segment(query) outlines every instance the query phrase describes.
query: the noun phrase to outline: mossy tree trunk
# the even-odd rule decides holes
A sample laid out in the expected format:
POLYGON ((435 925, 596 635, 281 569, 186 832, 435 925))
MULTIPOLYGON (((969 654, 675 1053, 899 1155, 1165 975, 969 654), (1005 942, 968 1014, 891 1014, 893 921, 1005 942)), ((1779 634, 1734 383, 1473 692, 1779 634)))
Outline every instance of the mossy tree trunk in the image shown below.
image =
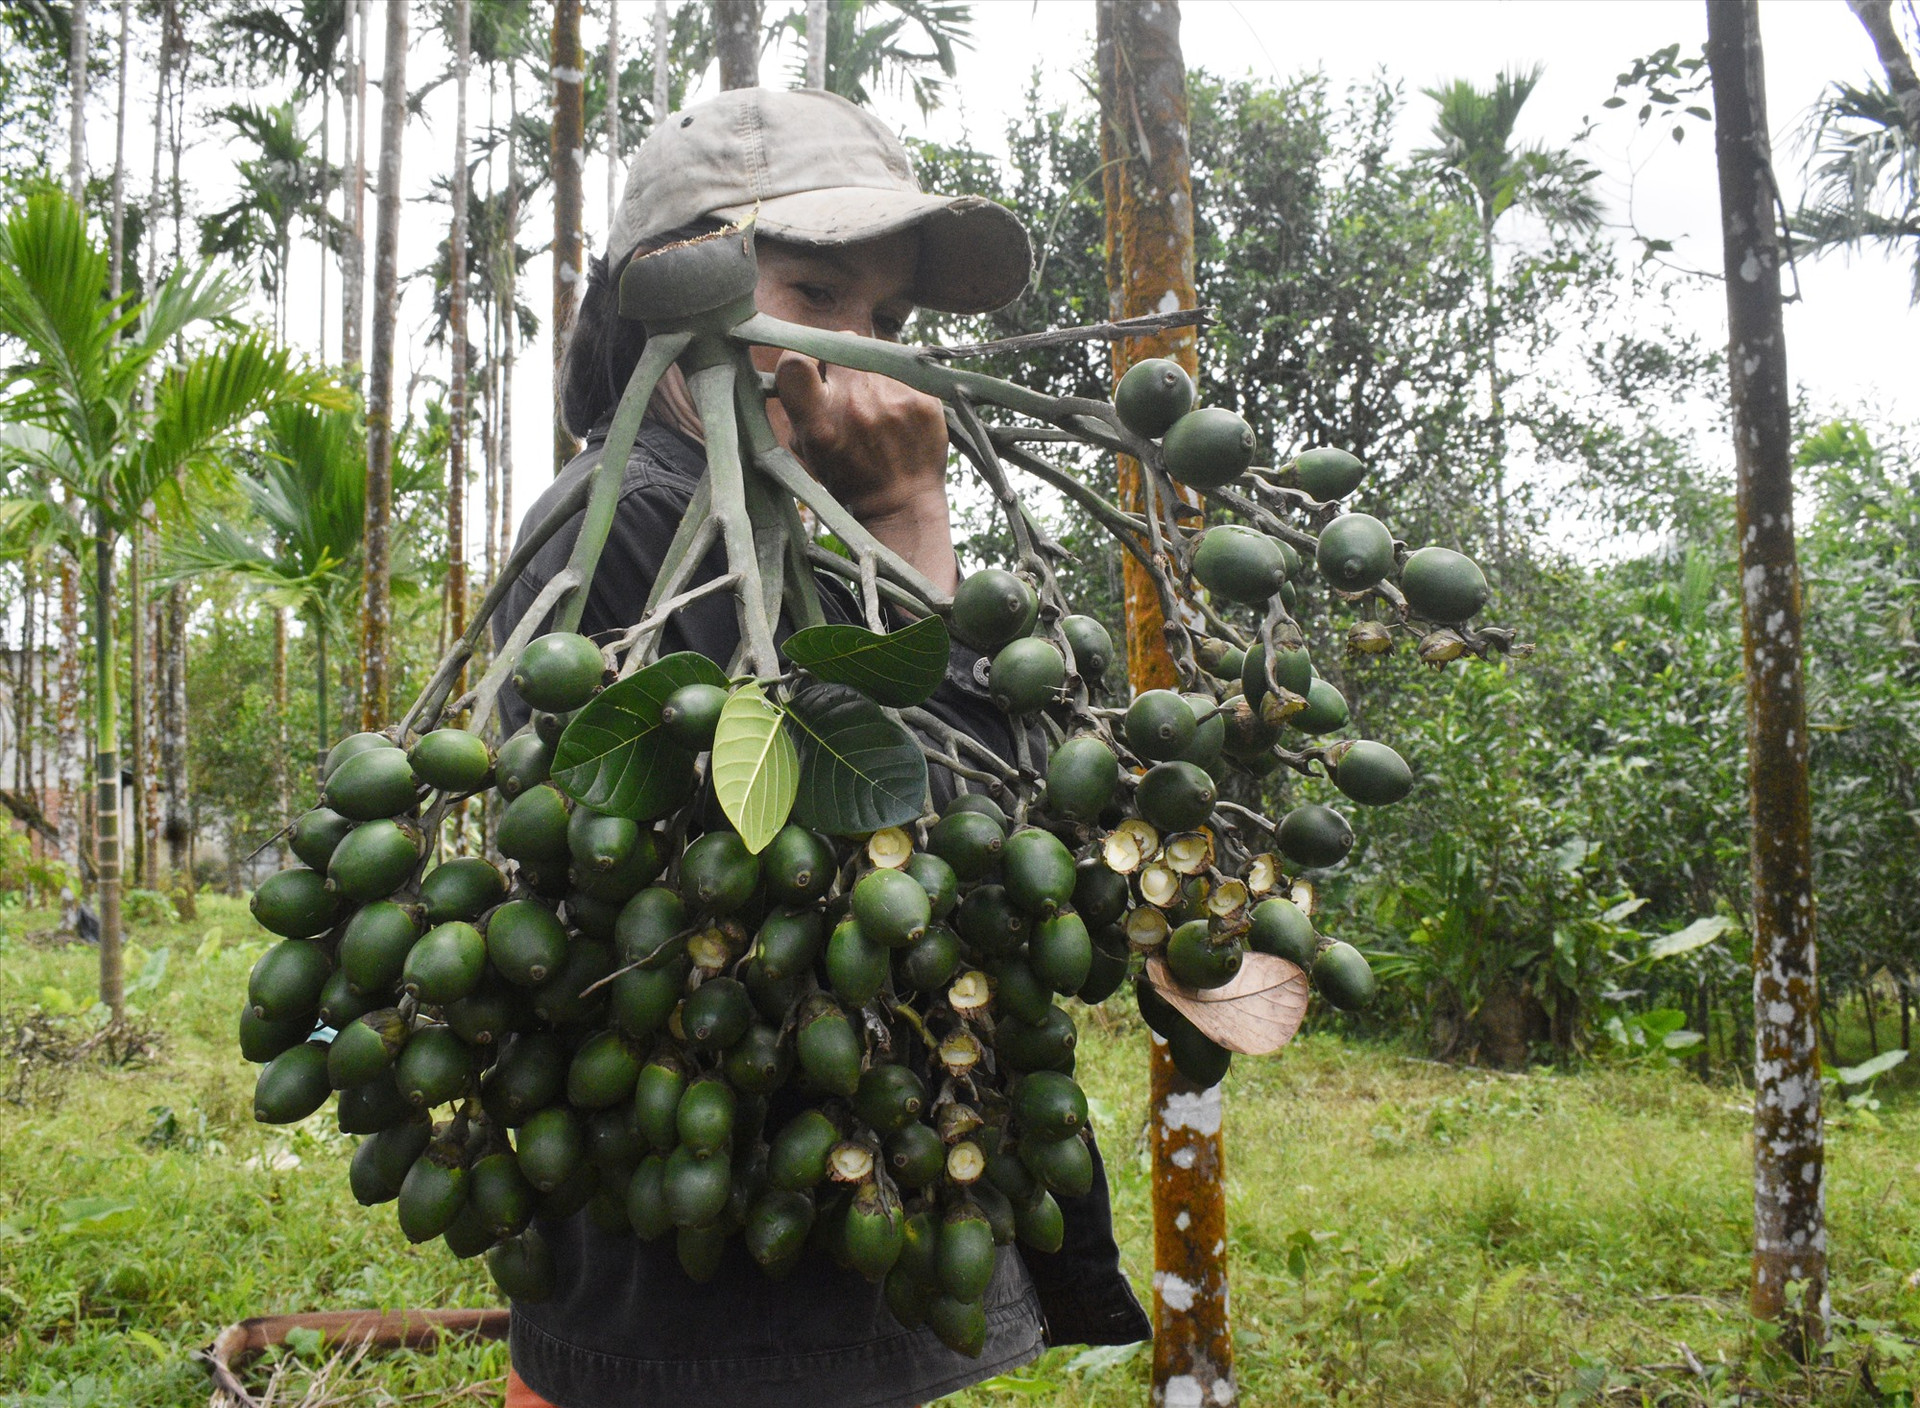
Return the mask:
POLYGON ((1709 0, 1707 54, 1711 73, 1727 302, 1747 703, 1752 870, 1755 1051, 1754 1148, 1754 1239, 1750 1291, 1752 1313, 1781 1326, 1785 1344, 1803 1359, 1816 1353, 1826 1334, 1828 1302, 1816 948, 1800 583, 1793 520, 1791 401, 1784 346, 1776 188, 1769 142, 1757 0, 1709 0))
MULTIPOLYGON (((1110 317, 1117 319, 1195 306, 1192 206, 1187 97, 1177 4, 1137 5, 1128 0, 1099 0, 1098 56, 1110 317)), ((1153 1290, 1154 1359, 1152 1401, 1157 1405, 1237 1402, 1229 1321, 1221 1090, 1199 1088, 1179 1074, 1163 1041, 1155 1035, 1149 1042, 1154 1269, 1153 1290)), ((1129 555, 1124 564, 1123 594, 1129 678, 1135 690, 1179 687, 1155 585, 1146 570, 1129 555)), ((1132 362, 1153 356, 1173 357, 1192 374, 1198 369, 1194 333, 1186 329, 1114 344, 1115 380, 1132 362)), ((1120 507, 1136 514, 1147 509, 1138 462, 1120 459, 1120 507)))

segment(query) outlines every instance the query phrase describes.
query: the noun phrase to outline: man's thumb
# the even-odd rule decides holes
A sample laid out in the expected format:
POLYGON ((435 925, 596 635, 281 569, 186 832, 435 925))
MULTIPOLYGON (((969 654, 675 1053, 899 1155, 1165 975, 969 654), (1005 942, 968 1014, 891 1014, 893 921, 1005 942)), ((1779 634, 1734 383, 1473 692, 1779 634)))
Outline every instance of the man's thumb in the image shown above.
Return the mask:
POLYGON ((815 421, 825 413, 829 393, 822 368, 816 359, 791 351, 782 352, 774 371, 775 389, 788 415, 796 424, 815 421))

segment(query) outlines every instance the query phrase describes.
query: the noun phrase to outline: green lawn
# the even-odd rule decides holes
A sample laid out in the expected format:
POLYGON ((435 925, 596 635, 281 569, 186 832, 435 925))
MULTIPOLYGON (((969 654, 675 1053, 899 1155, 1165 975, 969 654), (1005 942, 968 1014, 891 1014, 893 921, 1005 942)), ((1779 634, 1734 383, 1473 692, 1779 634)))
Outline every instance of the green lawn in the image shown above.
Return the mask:
MULTIPOLYGON (((1904 1080, 1883 1111, 1832 1132, 1828 1184, 1839 1336, 1831 1365, 1811 1376, 1779 1366, 1745 1320, 1748 1113, 1741 1091, 1658 1070, 1506 1076, 1436 1067, 1387 1048, 1318 1033, 1272 1061, 1241 1061, 1227 1081, 1232 1277, 1242 1403, 1249 1404, 1911 1404, 1920 1355, 1920 1103, 1904 1080)), ((323 1116, 291 1130, 255 1127, 249 1115, 252 1074, 232 1048, 230 1018, 260 940, 241 906, 211 899, 196 926, 144 926, 132 962, 140 1020, 157 1031, 155 1052, 127 1063, 15 1065, 22 1030, 84 1033, 94 952, 50 944, 35 932, 46 916, 0 913, 0 1025, 9 1061, 0 1084, 0 1404, 204 1405, 208 1380, 189 1356, 223 1323, 270 1311, 490 1304, 484 1270, 404 1243, 388 1212, 358 1209, 345 1186, 349 1141, 323 1116)), ((1083 1023, 1081 1078, 1094 1098, 1113 1176, 1126 1266, 1143 1292, 1151 1266, 1144 1157, 1144 1029, 1130 1016, 1083 1023)), ((371 1358, 334 1378, 327 1402, 494 1403, 505 1350, 488 1346, 371 1358)), ((947 1402, 950 1408, 1041 1402, 1079 1408, 1147 1402, 1146 1354, 1058 1350, 1027 1370, 947 1402)), ((288 1356, 278 1402, 297 1403, 322 1356, 288 1356)))

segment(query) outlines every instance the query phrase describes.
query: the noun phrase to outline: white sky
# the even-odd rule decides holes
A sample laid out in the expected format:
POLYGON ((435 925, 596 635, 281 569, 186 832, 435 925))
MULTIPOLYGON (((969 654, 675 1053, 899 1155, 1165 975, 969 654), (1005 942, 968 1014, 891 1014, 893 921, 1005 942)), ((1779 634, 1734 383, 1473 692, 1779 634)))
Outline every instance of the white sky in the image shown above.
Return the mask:
MULTIPOLYGON (((1718 212, 1710 130, 1697 122, 1677 147, 1660 124, 1642 131, 1629 108, 1605 112, 1614 78, 1637 58, 1671 41, 1694 53, 1704 38, 1704 3, 1669 0, 1347 0, 1186 0, 1182 36, 1187 64, 1223 75, 1285 78, 1318 68, 1336 91, 1383 70, 1411 94, 1398 136, 1405 149, 1425 144, 1432 106, 1417 90, 1460 76, 1485 84, 1505 65, 1546 64, 1546 76, 1523 113, 1520 137, 1564 144, 1591 117, 1599 124, 1583 151, 1603 169, 1601 189, 1623 242, 1630 219, 1645 234, 1673 240, 1677 263, 1713 270, 1719 262, 1718 212)), ((1789 372, 1826 404, 1872 404, 1901 419, 1920 419, 1920 314, 1909 307, 1907 267, 1870 253, 1801 263, 1802 301, 1787 312, 1789 372)), ((907 101, 882 101, 879 111, 903 132, 998 149, 1007 116, 1021 110, 1028 77, 1039 66, 1049 95, 1070 103, 1085 91, 1075 75, 1090 59, 1093 7, 1087 0, 974 0, 976 47, 962 53, 953 103, 925 124, 907 101)), ((1795 194, 1804 153, 1797 137, 1824 83, 1878 73, 1867 37, 1841 0, 1762 0, 1769 108, 1782 183, 1795 194)), ((441 233, 446 209, 425 199, 431 180, 449 165, 452 105, 450 84, 427 104, 432 129, 411 125, 404 169, 407 198, 401 268, 423 267, 441 233)), ((515 393, 515 505, 521 513, 550 479, 550 329, 522 357, 515 393)), ((1724 306, 1717 286, 1677 294, 1680 318, 1715 344, 1724 338, 1724 306)), ((296 340, 311 339, 317 318, 314 252, 298 251, 290 324, 296 340)), ((606 223, 605 161, 595 158, 587 171, 587 226, 595 248, 606 223)), ((636 53, 648 44, 652 0, 622 0, 622 45, 636 53)), ((437 36, 416 33, 408 81, 416 87, 446 60, 437 36)), ((90 137, 96 168, 111 154, 110 98, 98 90, 90 137)), ((217 204, 219 171, 205 146, 189 167, 205 209, 217 204)), ((528 302, 546 316, 551 263, 542 256, 524 270, 528 302)), ((416 336, 397 373, 404 386, 408 358, 444 377, 444 353, 423 348, 416 336)), ((403 304, 402 335, 426 322, 427 290, 417 286, 403 304)), ((149 139, 136 110, 129 143, 134 171, 145 173, 149 139)), ((786 57, 769 54, 762 69, 770 82, 784 81, 786 57)), ((545 240, 547 215, 531 212, 528 243, 545 240)), ((338 322, 333 312, 325 351, 338 356, 338 322)), ((478 122, 485 91, 477 81, 469 102, 478 122)), ((376 5, 372 26, 377 74, 381 23, 376 5)), ((337 279, 329 274, 328 304, 338 309, 337 279)), ((711 71, 698 97, 718 89, 711 71)), ((590 51, 603 35, 585 35, 590 51)))

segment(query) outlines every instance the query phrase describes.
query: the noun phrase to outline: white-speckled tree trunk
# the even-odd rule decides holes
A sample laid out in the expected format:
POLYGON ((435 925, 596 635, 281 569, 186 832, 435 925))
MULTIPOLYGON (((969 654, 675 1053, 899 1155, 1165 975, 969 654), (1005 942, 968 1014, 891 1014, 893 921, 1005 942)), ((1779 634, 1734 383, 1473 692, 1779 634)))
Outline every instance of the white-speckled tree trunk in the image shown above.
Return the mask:
MULTIPOLYGON (((1110 317, 1121 318, 1195 306, 1188 110, 1179 8, 1172 0, 1101 0, 1097 13, 1110 317)), ((1154 1231, 1152 1403, 1158 1408, 1218 1408, 1238 1402, 1230 1327, 1221 1088, 1201 1089, 1178 1073, 1164 1040, 1149 1041, 1151 1183, 1154 1231)), ((1166 645, 1159 594, 1145 570, 1129 555, 1123 564, 1129 680, 1137 691, 1178 686, 1175 665, 1166 645)), ((1114 344, 1115 379, 1134 361, 1155 356, 1175 358, 1192 374, 1198 369, 1194 332, 1186 328, 1114 344)), ((1119 469, 1121 506, 1139 512, 1144 504, 1138 463, 1122 457, 1119 469)))
POLYGON ((1817 1022, 1818 990, 1800 586, 1793 523, 1791 389, 1786 368, 1780 284, 1779 208, 1769 144, 1757 0, 1708 0, 1707 15, 1724 251, 1748 712, 1752 838, 1755 1055, 1754 1150, 1754 1237, 1750 1297, 1753 1314, 1780 1323, 1786 1345, 1804 1358, 1825 1339, 1828 1300, 1823 1141, 1817 1022))

